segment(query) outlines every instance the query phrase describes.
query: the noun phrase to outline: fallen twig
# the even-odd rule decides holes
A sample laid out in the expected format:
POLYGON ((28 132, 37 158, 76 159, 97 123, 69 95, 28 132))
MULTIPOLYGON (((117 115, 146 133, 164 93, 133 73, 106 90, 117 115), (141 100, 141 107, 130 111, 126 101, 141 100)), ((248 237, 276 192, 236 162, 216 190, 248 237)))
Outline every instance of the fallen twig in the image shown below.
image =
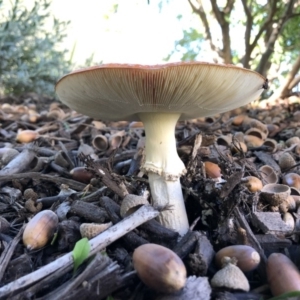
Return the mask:
POLYGON ((20 230, 16 237, 10 242, 9 243, 2 253, 2 254, 0 258, 0 283, 2 279, 2 278, 11 259, 14 253, 14 251, 22 236, 25 226, 25 224, 20 230))
MULTIPOLYGON (((23 173, 10 175, 0 176, 0 182, 4 181, 8 181, 16 179, 20 179, 29 178, 36 180, 43 180, 52 182, 59 185, 64 184, 69 186, 69 188, 79 191, 83 191, 86 186, 87 185, 74 180, 56 176, 46 174, 42 174, 38 172, 26 172, 28 173, 23 173)), ((96 188, 92 188, 91 191, 96 191, 96 188)))

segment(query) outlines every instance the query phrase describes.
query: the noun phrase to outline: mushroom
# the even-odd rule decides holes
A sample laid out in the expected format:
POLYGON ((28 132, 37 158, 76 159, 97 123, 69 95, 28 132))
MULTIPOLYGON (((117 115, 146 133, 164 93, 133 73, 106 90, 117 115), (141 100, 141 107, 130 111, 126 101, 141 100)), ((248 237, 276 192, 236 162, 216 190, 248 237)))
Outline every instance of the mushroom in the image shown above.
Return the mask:
POLYGON ((160 65, 154 65, 106 64, 75 71, 61 78, 56 85, 56 92, 60 100, 71 108, 96 119, 116 121, 124 120, 129 121, 143 121, 146 135, 146 155, 142 170, 147 172, 154 206, 163 207, 168 205, 170 209, 164 210, 159 217, 161 224, 176 231, 181 235, 185 234, 189 227, 179 177, 186 172, 185 166, 177 154, 176 143, 174 131, 177 121, 209 116, 228 111, 247 104, 258 97, 263 92, 264 77, 253 71, 230 65, 225 65, 202 62, 182 62, 160 65))

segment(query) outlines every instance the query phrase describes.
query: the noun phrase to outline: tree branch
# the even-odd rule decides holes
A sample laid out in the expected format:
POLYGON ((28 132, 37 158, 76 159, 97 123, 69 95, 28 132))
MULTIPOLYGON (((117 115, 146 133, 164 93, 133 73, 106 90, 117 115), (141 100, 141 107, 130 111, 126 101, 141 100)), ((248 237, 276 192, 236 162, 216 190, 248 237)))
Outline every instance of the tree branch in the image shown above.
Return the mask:
POLYGON ((292 90, 296 85, 300 83, 300 76, 298 76, 294 78, 291 82, 289 86, 289 90, 292 90))
POLYGON ((283 98, 289 95, 290 92, 293 88, 300 80, 300 76, 296 77, 296 76, 300 69, 300 54, 297 59, 293 65, 291 70, 287 76, 285 82, 279 91, 278 96, 281 98, 283 98))
POLYGON ((250 68, 250 64, 249 64, 251 56, 251 47, 250 43, 251 33, 253 22, 253 18, 252 13, 250 8, 247 4, 247 0, 241 0, 246 15, 247 21, 246 20, 245 39, 245 54, 242 60, 243 66, 246 68, 250 68))
POLYGON ((268 16, 266 20, 261 27, 259 31, 252 42, 249 47, 250 52, 250 56, 256 46, 258 42, 258 41, 262 35, 267 29, 270 26, 274 23, 274 19, 273 19, 277 11, 277 1, 275 0, 276 1, 272 1, 272 4, 268 12, 268 16))
POLYGON ((230 30, 229 23, 226 19, 226 17, 229 17, 235 1, 233 0, 228 0, 226 6, 225 5, 226 13, 220 10, 217 4, 217 0, 211 0, 212 9, 217 20, 221 28, 222 33, 222 37, 223 49, 222 48, 224 63, 228 64, 232 63, 231 46, 230 30))
POLYGON ((234 6, 235 0, 227 0, 227 2, 225 8, 223 10, 224 14, 230 14, 234 6))
POLYGON ((209 41, 211 50, 214 52, 216 52, 217 56, 222 57, 223 57, 221 49, 218 48, 213 42, 212 35, 211 35, 209 23, 206 16, 206 12, 204 10, 201 0, 199 0, 197 1, 199 6, 198 8, 193 4, 191 0, 188 0, 189 3, 194 13, 195 13, 199 16, 202 23, 205 29, 205 39, 209 41))
POLYGON ((286 3, 286 9, 283 14, 276 26, 273 26, 273 28, 270 36, 267 43, 266 49, 262 56, 259 64, 256 69, 256 71, 265 76, 266 74, 267 69, 267 65, 269 61, 269 59, 273 52, 275 43, 283 28, 286 22, 291 16, 293 11, 293 7, 296 0, 291 0, 286 3))

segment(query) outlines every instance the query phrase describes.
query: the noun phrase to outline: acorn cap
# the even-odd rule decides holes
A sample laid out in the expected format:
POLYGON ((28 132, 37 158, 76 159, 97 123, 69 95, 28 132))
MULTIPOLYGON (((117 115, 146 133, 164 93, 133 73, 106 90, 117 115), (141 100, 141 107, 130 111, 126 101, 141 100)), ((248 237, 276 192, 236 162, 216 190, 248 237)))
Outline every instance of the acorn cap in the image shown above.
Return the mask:
POLYGON ((108 64, 77 70, 61 78, 56 85, 56 92, 62 102, 77 111, 94 118, 106 120, 124 120, 135 121, 140 120, 138 114, 149 112, 182 113, 179 119, 183 120, 218 114, 247 104, 257 98, 262 93, 265 78, 256 72, 246 69, 231 65, 216 64, 204 62, 181 62, 158 65, 108 64))
POLYGON ((249 291, 250 289, 249 283, 246 277, 242 271, 235 265, 235 261, 231 259, 228 257, 224 257, 224 267, 215 274, 211 280, 211 286, 214 287, 223 287, 236 290, 249 291))
POLYGON ((271 166, 267 165, 263 165, 263 166, 259 168, 260 173, 262 178, 262 180, 264 184, 268 184, 277 183, 278 181, 278 177, 275 171, 271 166))
POLYGON ((82 238, 87 237, 85 238, 91 239, 107 229, 113 225, 112 222, 108 222, 108 223, 99 224, 95 223, 82 223, 80 226, 80 231, 82 238))
POLYGON ((123 198, 122 203, 120 209, 120 214, 123 218, 128 216, 131 214, 143 205, 149 205, 149 202, 142 196, 140 196, 132 194, 128 194, 123 198))
POLYGON ((287 199, 291 192, 291 190, 289 186, 282 184, 266 184, 261 190, 261 195, 263 199, 273 206, 277 206, 281 204, 287 199))

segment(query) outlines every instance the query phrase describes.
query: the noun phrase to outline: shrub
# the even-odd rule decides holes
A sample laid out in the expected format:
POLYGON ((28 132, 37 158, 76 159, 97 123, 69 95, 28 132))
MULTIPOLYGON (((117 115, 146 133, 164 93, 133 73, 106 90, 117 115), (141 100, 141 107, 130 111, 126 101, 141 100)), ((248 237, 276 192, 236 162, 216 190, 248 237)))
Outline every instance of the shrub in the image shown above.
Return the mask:
POLYGON ((66 36, 65 31, 69 22, 62 22, 50 14, 50 8, 51 0, 47 0, 35 1, 32 8, 28 9, 24 4, 22 0, 0 0, 0 91, 5 94, 12 94, 17 95, 22 93, 31 91, 51 95, 54 93, 54 85, 58 77, 70 70, 71 62, 65 59, 65 55, 66 51, 59 51, 58 47, 66 36))

